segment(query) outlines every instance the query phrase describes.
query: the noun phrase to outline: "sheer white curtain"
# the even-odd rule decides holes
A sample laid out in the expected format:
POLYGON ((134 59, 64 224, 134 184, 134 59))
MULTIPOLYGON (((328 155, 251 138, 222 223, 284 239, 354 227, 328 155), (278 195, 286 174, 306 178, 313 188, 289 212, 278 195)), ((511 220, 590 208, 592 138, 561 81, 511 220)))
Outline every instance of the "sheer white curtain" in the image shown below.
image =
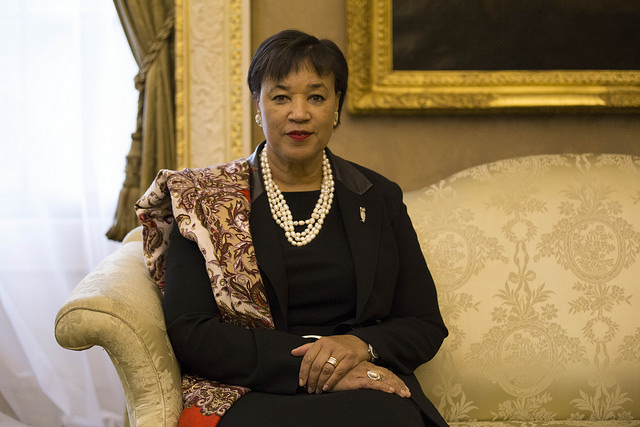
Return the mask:
POLYGON ((103 237, 113 218, 119 189, 124 178, 124 161, 135 125, 137 97, 132 81, 137 69, 111 0, 1 0, 0 5, 0 201, 0 426, 122 426, 124 401, 116 373, 102 349, 74 352, 60 348, 54 340, 53 325, 56 312, 78 281, 118 245, 103 237))

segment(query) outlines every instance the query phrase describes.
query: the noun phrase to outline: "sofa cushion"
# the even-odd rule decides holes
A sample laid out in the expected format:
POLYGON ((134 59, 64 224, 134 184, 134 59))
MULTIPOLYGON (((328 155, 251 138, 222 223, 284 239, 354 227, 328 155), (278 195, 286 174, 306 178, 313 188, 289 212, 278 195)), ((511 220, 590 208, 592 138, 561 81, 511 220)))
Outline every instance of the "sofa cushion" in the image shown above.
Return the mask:
POLYGON ((616 420, 623 425, 640 425, 640 409, 640 190, 640 157, 615 154, 567 154, 533 156, 504 160, 464 170, 435 185, 405 194, 405 199, 438 290, 439 303, 450 334, 436 358, 416 371, 425 392, 449 422, 464 424, 475 421, 511 421, 562 422, 544 425, 581 425, 586 421, 616 420))

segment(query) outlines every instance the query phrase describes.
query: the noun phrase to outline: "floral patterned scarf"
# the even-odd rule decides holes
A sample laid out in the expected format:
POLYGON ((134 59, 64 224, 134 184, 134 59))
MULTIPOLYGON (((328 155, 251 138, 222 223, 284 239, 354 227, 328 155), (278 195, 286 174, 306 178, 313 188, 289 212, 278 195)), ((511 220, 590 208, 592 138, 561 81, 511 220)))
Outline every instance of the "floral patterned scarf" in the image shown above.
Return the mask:
MULTIPOLYGON (((202 169, 187 169, 180 171, 161 170, 151 186, 135 205, 136 212, 143 227, 143 248, 146 264, 155 283, 163 292, 169 237, 175 221, 183 236, 197 243, 205 259, 212 290, 223 321, 249 328, 273 328, 274 324, 257 264, 249 228, 250 198, 250 166, 245 159, 202 169)), ((250 390, 244 387, 226 385, 213 381, 189 375, 183 375, 182 383, 184 408, 180 420, 180 425, 197 426, 216 426, 222 416, 234 402, 250 390)))

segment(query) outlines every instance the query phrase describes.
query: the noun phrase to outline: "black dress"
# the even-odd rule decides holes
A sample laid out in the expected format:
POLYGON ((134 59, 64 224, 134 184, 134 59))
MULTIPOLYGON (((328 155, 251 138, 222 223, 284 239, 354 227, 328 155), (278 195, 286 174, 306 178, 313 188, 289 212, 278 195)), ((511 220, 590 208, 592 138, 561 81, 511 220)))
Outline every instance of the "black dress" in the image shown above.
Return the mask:
MULTIPOLYGON (((285 258, 287 283, 289 289, 286 324, 287 332, 299 336, 311 334, 318 335, 328 335, 336 333, 335 326, 355 318, 356 285, 351 254, 341 217, 339 204, 335 201, 318 236, 306 246, 295 247, 288 242, 282 232, 274 245, 280 245, 285 258)), ((425 426, 421 412, 417 405, 409 399, 373 390, 357 390, 331 393, 309 394, 300 388, 296 394, 281 394, 276 392, 255 390, 244 396, 221 418, 220 427, 281 426, 369 426, 425 426)), ((174 232, 172 236, 168 261, 165 294, 165 301, 173 299, 175 281, 190 282, 190 289, 196 280, 201 291, 211 293, 201 255, 198 262, 189 262, 190 266, 177 268, 174 263, 187 261, 186 252, 198 260, 199 251, 196 245, 174 232), (189 278, 175 276, 178 271, 190 271, 189 278), (193 271, 200 268, 199 275, 193 271)), ((295 219, 309 218, 320 192, 313 192, 286 193, 285 197, 295 219)), ((174 310, 180 310, 174 303, 165 308, 169 322, 174 310)), ((251 215, 271 215, 268 209, 252 210, 251 215)), ((268 279, 263 275, 268 292, 270 286, 268 279)), ((209 308, 216 311, 215 305, 209 308)), ((183 296, 185 290, 181 283, 183 296)))

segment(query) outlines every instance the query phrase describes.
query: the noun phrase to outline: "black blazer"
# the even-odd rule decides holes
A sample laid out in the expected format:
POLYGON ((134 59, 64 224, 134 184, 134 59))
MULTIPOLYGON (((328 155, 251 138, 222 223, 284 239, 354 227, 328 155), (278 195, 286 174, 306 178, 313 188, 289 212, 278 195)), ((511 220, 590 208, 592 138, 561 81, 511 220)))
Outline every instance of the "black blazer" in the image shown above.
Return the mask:
MULTIPOLYGON (((357 285, 356 318, 335 327, 333 333, 351 333, 372 344, 381 357, 380 364, 392 370, 406 382, 412 393, 412 397, 428 418, 440 425, 447 425, 423 393, 412 371, 434 356, 448 333, 439 311, 435 287, 404 204, 399 186, 380 175, 329 153, 335 179, 335 196, 340 206, 353 260, 357 285)), ((164 306, 167 329, 175 352, 183 369, 224 383, 242 385, 261 391, 284 394, 296 394, 300 359, 290 355, 290 350, 308 341, 287 331, 287 288, 284 258, 277 240, 280 229, 270 217, 252 217, 250 224, 256 255, 265 284, 277 330, 250 330, 223 323, 220 319, 202 258, 196 244, 181 236, 176 228, 172 234, 167 263, 164 306)), ((264 142, 248 160, 253 167, 251 182, 252 209, 268 208, 268 201, 260 176, 258 156, 264 142)))

